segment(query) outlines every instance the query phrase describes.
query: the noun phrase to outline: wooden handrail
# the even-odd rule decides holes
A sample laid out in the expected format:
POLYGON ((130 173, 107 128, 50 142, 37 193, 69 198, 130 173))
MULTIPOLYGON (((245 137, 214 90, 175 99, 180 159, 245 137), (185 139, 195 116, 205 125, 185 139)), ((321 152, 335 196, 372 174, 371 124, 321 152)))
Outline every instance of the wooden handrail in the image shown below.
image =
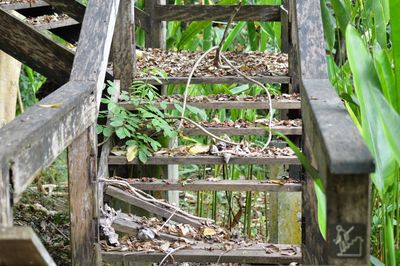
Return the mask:
POLYGON ((374 165, 372 157, 334 88, 330 84, 328 78, 320 4, 320 0, 290 0, 292 11, 292 39, 295 57, 294 82, 301 91, 304 140, 304 150, 313 163, 318 168, 326 192, 326 208, 328 216, 326 227, 326 241, 322 238, 317 221, 319 217, 314 184, 312 178, 306 175, 303 194, 304 236, 303 263, 308 264, 347 265, 367 265, 369 261, 369 250, 370 236, 369 231, 370 197, 369 193, 370 183, 369 174, 374 171, 374 165), (352 243, 347 243, 345 239, 340 239, 340 233, 347 232, 352 243), (359 241, 358 246, 348 250, 354 241, 359 241), (346 246, 340 245, 340 241, 345 241, 346 246))

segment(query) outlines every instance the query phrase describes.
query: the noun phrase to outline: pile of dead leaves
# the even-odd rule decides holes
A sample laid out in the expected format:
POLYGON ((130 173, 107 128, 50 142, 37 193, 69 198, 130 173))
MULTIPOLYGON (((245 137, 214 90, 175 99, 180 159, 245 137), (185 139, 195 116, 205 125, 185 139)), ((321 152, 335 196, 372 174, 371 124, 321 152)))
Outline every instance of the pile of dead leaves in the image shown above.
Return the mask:
POLYGON ((58 15, 60 14, 55 13, 52 15, 46 15, 35 17, 30 17, 26 19, 27 22, 32 25, 37 25, 46 24, 54 22, 63 21, 68 19, 69 17, 68 15, 64 14, 58 15))
MULTIPOLYGON (((203 122, 199 123, 199 124, 204 127, 215 128, 220 127, 243 128, 253 128, 258 126, 256 125, 268 126, 269 124, 268 119, 257 119, 254 124, 243 119, 239 119, 235 121, 227 121, 221 122, 216 118, 211 121, 207 122, 203 122)), ((273 127, 279 126, 292 127, 301 127, 302 123, 302 119, 286 120, 280 120, 275 119, 271 122, 273 127)), ((196 126, 184 120, 183 125, 186 128, 196 128, 196 126)))
MULTIPOLYGON (((187 99, 188 102, 197 103, 220 102, 234 101, 253 102, 268 102, 268 98, 266 95, 262 94, 255 96, 243 96, 227 94, 211 94, 213 95, 192 96, 188 96, 187 99)), ((300 95, 297 93, 293 94, 271 95, 273 100, 299 101, 300 101, 300 95)), ((159 101, 163 101, 168 103, 179 102, 183 102, 183 95, 177 94, 166 96, 160 96, 159 101)))
MULTIPOLYGON (((143 51, 141 56, 137 60, 137 77, 144 78, 147 74, 149 69, 161 69, 166 73, 168 77, 187 77, 195 63, 202 54, 202 52, 178 51, 169 51, 158 49, 154 49, 148 48, 143 51)), ((265 52, 244 52, 240 53, 230 52, 224 52, 224 54, 232 63, 235 66, 247 76, 284 76, 288 74, 288 54, 265 52)), ((236 72, 229 67, 214 67, 215 52, 211 52, 206 57, 194 73, 194 77, 212 77, 237 76, 236 72)))

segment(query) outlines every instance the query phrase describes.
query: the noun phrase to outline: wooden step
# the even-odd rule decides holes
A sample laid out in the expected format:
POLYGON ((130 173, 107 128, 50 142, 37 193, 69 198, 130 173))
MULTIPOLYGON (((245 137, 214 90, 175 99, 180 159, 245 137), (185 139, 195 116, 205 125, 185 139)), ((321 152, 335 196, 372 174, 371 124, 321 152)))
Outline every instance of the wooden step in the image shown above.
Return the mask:
MULTIPOLYGON (((148 48, 137 53, 137 60, 136 64, 137 70, 136 80, 140 80, 155 84, 160 84, 159 81, 163 84, 181 84, 187 82, 189 74, 198 58, 202 55, 202 52, 176 51, 169 51, 153 48, 148 48), (161 78, 158 81, 152 78, 154 74, 147 74, 151 70, 161 70, 165 73, 167 77, 161 78)), ((287 54, 260 52, 244 52, 240 53, 230 52, 224 52, 224 55, 247 76, 251 77, 262 83, 282 84, 286 84, 290 82, 290 78, 288 72, 287 54)), ((194 73, 191 84, 222 84, 245 83, 254 83, 240 76, 232 69, 221 66, 217 68, 214 64, 215 53, 211 52, 203 61, 194 73)))
POLYGON ((137 197, 128 191, 120 189, 120 188, 112 186, 107 186, 105 190, 105 194, 112 197, 120 200, 127 203, 145 210, 151 213, 153 213, 167 219, 174 213, 174 214, 171 220, 180 223, 189 224, 194 227, 198 228, 202 226, 202 221, 195 219, 174 211, 174 209, 169 209, 164 206, 155 204, 137 197))
MULTIPOLYGON (((206 130, 218 136, 226 135, 231 136, 262 136, 269 135, 265 128, 252 126, 244 128, 240 128, 232 127, 224 126, 226 127, 205 127, 206 130)), ((302 127, 274 126, 273 125, 272 129, 286 135, 302 135, 302 127)), ((208 134, 198 128, 183 128, 183 134, 190 136, 204 136, 208 134)))
MULTIPOLYGON (((175 164, 188 165, 190 164, 209 165, 226 164, 225 160, 223 156, 205 155, 187 155, 165 156, 158 155, 156 156, 152 156, 148 158, 147 165, 168 165, 175 164)), ((261 165, 281 164, 296 165, 300 165, 299 159, 295 156, 276 156, 272 157, 264 156, 251 157, 231 156, 227 164, 233 164, 246 165, 250 164, 261 165)), ((121 156, 109 155, 109 165, 135 165, 142 164, 137 158, 130 162, 128 162, 125 156, 121 156)))
MULTIPOLYGON (((194 107, 202 109, 254 109, 265 110, 269 109, 268 98, 265 96, 241 96, 218 94, 220 95, 196 96, 189 96, 187 100, 187 104, 194 107)), ((296 94, 291 95, 285 94, 280 96, 275 96, 272 100, 272 109, 301 109, 300 95, 296 94)), ((182 105, 183 100, 181 95, 173 95, 171 96, 162 96, 161 101, 166 102, 168 110, 176 109, 175 107, 175 103, 182 105)), ((120 105, 129 110, 135 110, 133 105, 127 102, 120 102, 120 105)))
MULTIPOLYGON (((220 248, 213 248, 208 245, 194 245, 184 249, 179 250, 173 253, 174 262, 210 263, 237 263, 260 264, 264 265, 268 264, 277 265, 287 265, 293 262, 296 263, 300 263, 302 257, 300 247, 296 245, 273 244, 273 249, 278 251, 269 253, 266 251, 272 249, 270 244, 259 244, 248 247, 244 247, 234 248, 228 251, 222 247, 220 248), (287 250, 296 250, 295 254, 290 254, 284 251, 287 250)), ((165 253, 157 252, 122 252, 114 251, 110 252, 102 251, 102 257, 103 261, 108 263, 119 262, 125 263, 142 261, 151 262, 160 262, 166 255, 165 253)))
POLYGON ((4 9, 5 10, 17 10, 33 8, 40 7, 48 6, 48 5, 45 1, 39 0, 33 1, 17 2, 9 0, 1 0, 0 3, 0 8, 4 9))
POLYGON ((49 30, 53 29, 60 28, 77 25, 79 24, 77 21, 65 15, 61 15, 59 19, 56 16, 52 15, 44 15, 44 16, 33 18, 28 18, 27 17, 26 22, 34 27, 39 30, 49 30))
POLYGON ((302 184, 300 183, 288 182, 284 180, 214 180, 210 181, 204 180, 162 180, 158 179, 149 181, 140 181, 140 179, 124 179, 134 187, 142 190, 151 191, 247 191, 270 192, 298 192, 302 191, 302 184))

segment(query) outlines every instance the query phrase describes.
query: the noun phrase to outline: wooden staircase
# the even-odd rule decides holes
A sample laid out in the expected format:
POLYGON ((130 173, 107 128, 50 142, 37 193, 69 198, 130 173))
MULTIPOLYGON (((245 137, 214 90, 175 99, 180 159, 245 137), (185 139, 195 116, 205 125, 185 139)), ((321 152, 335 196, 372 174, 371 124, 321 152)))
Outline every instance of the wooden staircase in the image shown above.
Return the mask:
MULTIPOLYGON (((114 79, 122 89, 128 88, 133 80, 149 80, 140 75, 140 59, 136 59, 135 43, 133 34, 136 25, 142 27, 146 34, 146 54, 169 57, 163 49, 165 21, 228 20, 237 6, 218 6, 164 5, 158 0, 146 0, 145 10, 136 9, 131 0, 91 0, 87 9, 76 1, 57 0, 12 3, 0 0, 0 48, 54 81, 60 88, 43 100, 41 104, 63 103, 60 108, 46 109, 36 106, 0 130, 0 148, 0 226, 12 228, 12 207, 39 171, 51 163, 68 146, 72 261, 73 265, 95 265, 101 262, 134 266, 140 262, 159 262, 166 257, 166 252, 112 251, 101 250, 99 235, 100 208, 106 200, 113 198, 158 214, 161 217, 198 228, 204 226, 160 206, 144 201, 118 186, 104 185, 112 172, 131 165, 143 166, 137 159, 129 162, 125 156, 111 155, 111 142, 104 144, 99 157, 96 146, 97 140, 94 130, 99 109, 104 78, 114 79), (78 46, 76 52, 53 41, 44 33, 48 30, 78 46), (61 21, 45 17, 55 12, 66 14, 61 21), (13 12, 38 19, 21 20, 13 12), (112 69, 107 69, 108 56, 112 50, 112 69), (13 25, 12 29, 4 25, 13 25), (31 23, 38 20, 42 23, 31 23)), ((326 207, 328 215, 326 227, 326 239, 322 238, 317 221, 317 204, 313 179, 301 169, 299 159, 286 147, 271 146, 262 154, 245 156, 233 154, 227 159, 217 154, 187 155, 174 155, 158 154, 150 157, 146 165, 222 165, 226 164, 255 165, 289 165, 290 182, 274 183, 267 180, 224 180, 218 181, 196 180, 184 185, 178 180, 146 182, 126 178, 131 187, 148 191, 215 191, 302 192, 302 243, 295 245, 259 243, 250 245, 237 245, 228 250, 220 244, 194 243, 189 247, 174 251, 172 255, 175 262, 262 264, 275 265, 295 263, 341 265, 367 265, 369 261, 369 175, 373 170, 373 162, 356 128, 347 114, 339 98, 327 79, 323 34, 318 0, 288 0, 281 6, 242 6, 234 19, 240 21, 276 21, 282 24, 282 57, 287 56, 286 72, 275 75, 271 73, 251 75, 254 79, 263 83, 281 84, 281 91, 286 95, 272 99, 272 108, 279 110, 281 120, 275 122, 274 129, 288 136, 301 147, 320 175, 327 197, 326 207), (348 230, 352 228, 363 241, 359 255, 338 256, 337 231, 338 224, 348 230)), ((220 95, 211 97, 207 102, 195 97, 188 97, 189 105, 204 109, 223 109, 227 110, 254 109, 269 111, 265 96, 247 97, 235 97, 220 95)), ((222 124, 217 126, 204 122, 203 126, 216 135, 247 136, 266 136, 265 129, 256 123, 222 124)), ((192 84, 247 84, 248 79, 229 74, 222 76, 197 76, 192 79, 192 84)), ((132 217, 121 213, 112 225, 120 233, 135 234, 142 228, 132 217)), ((171 74, 161 81, 165 84, 183 84, 188 80, 188 76, 178 76, 171 74)), ((162 95, 169 109, 174 109, 174 102, 182 99, 181 95, 162 95)), ((196 128, 185 127, 183 133, 190 136, 199 136, 205 134, 196 128)), ((161 232, 157 238, 166 239, 170 236, 161 232)), ((119 102, 122 106, 133 109, 127 102, 119 102)))

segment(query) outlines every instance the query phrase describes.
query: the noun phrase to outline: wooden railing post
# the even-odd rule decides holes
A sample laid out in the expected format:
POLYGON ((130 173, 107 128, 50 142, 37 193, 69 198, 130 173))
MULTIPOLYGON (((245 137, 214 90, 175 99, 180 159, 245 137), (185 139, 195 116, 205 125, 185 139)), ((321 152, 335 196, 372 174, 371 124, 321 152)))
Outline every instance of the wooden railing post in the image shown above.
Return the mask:
POLYGON ((145 3, 145 11, 149 16, 149 26, 150 32, 146 33, 145 39, 146 47, 157 48, 165 48, 166 42, 165 40, 166 36, 165 34, 166 30, 166 22, 161 21, 157 19, 156 18, 156 11, 155 6, 159 4, 161 5, 165 5, 167 1, 163 0, 146 0, 145 3))
POLYGON ((13 225, 13 220, 11 198, 12 196, 10 184, 10 179, 8 167, 5 165, 1 165, 0 163, 0 227, 9 227, 13 225))
MULTIPOLYGON (((100 255, 99 240, 99 210, 98 197, 97 160, 97 135, 95 130, 96 124, 94 123, 75 140, 68 149, 68 157, 70 204, 71 236, 72 260, 72 265, 100 265, 101 259, 100 255)), ((96 104, 96 109, 92 111, 98 114, 103 89, 106 71, 120 0, 114 0, 106 1, 100 0, 90 0, 83 21, 79 44, 74 61, 70 79, 72 81, 78 81, 93 82, 96 104)))
POLYGON ((341 175, 329 174, 326 187, 327 209, 328 218, 327 223, 327 241, 324 254, 326 263, 330 265, 369 265, 370 223, 370 181, 368 175, 341 175))
POLYGON ((71 245, 72 255, 72 265, 97 265, 100 260, 99 255, 99 249, 97 245, 99 239, 98 228, 98 211, 99 207, 97 201, 97 143, 96 139, 95 125, 93 125, 85 131, 72 143, 68 149, 69 188, 70 206, 71 245))

